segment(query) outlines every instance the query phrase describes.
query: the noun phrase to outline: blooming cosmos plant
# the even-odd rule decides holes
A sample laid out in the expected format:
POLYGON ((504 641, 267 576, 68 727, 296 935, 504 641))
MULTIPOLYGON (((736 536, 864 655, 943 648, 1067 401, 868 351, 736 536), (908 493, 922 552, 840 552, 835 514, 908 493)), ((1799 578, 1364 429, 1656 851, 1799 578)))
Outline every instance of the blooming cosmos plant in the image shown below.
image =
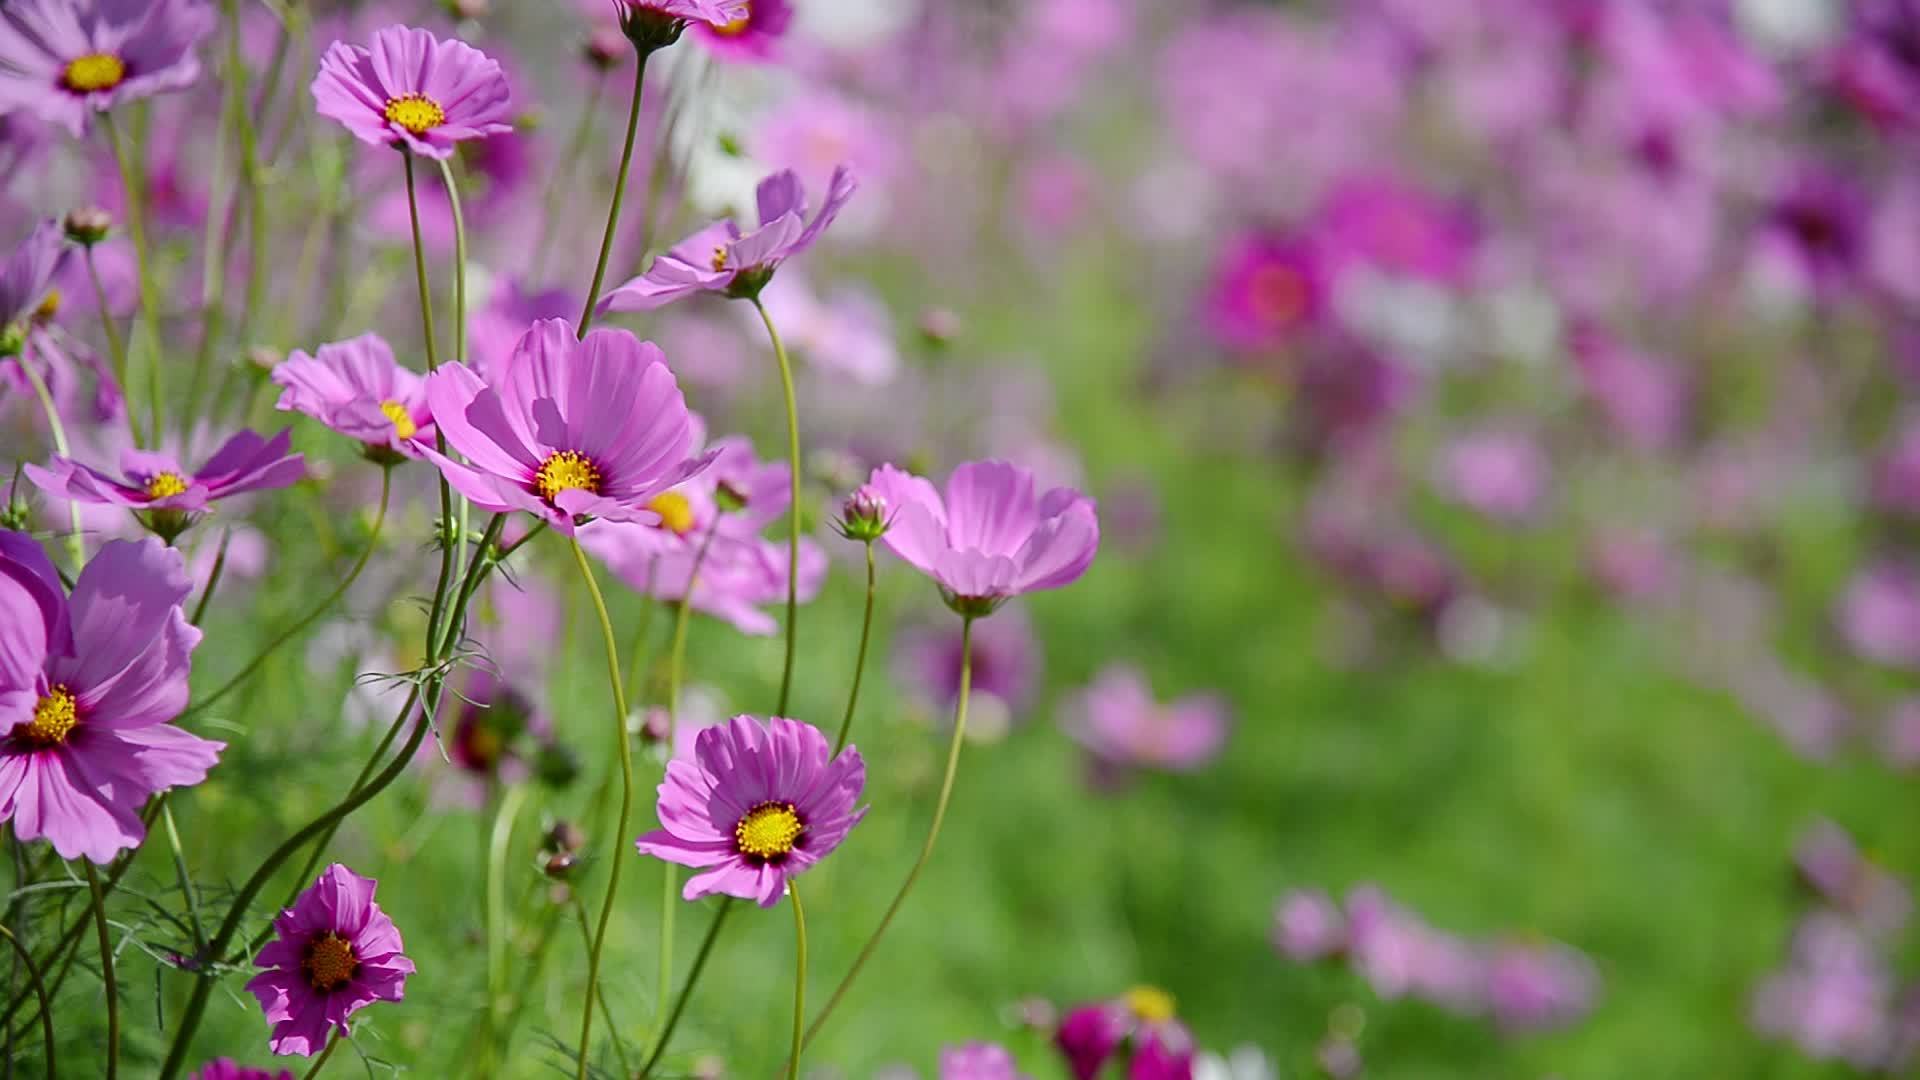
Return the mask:
POLYGON ((275 407, 283 411, 298 411, 316 419, 333 430, 367 444, 369 453, 387 452, 406 457, 419 457, 418 447, 433 440, 432 419, 426 403, 424 377, 398 364, 387 341, 370 332, 347 341, 321 345, 314 356, 297 350, 273 371, 272 380, 284 389, 275 407))
MULTIPOLYGON (((67 458, 55 456, 49 467, 25 466, 30 480, 50 494, 84 503, 115 505, 139 511, 170 511, 188 515, 205 511, 213 501, 246 492, 288 487, 306 475, 303 454, 289 454, 290 430, 283 430, 269 440, 248 429, 229 438, 198 470, 187 470, 175 456, 159 451, 124 450, 119 458, 120 477, 67 458)), ((149 524, 163 533, 169 531, 149 516, 149 524)))
POLYGON ((1189 1080, 1195 1047, 1189 1030, 1177 1019, 1174 999, 1163 991, 1150 987, 1136 987, 1116 1000, 1087 1004, 1071 1010, 1062 1020, 1055 1040, 1076 1080, 1093 1080, 1116 1055, 1126 1055, 1128 1080, 1189 1080))
POLYGON ((882 540, 894 553, 938 582, 950 605, 967 615, 987 615, 1012 596, 1069 585, 1089 568, 1098 546, 1099 529, 1093 500, 1064 486, 1036 496, 1033 473, 1002 461, 964 463, 953 472, 944 497, 929 481, 885 464, 873 473, 866 488, 883 501, 892 520, 882 540))
POLYGON ((83 134, 89 113, 193 84, 201 72, 192 48, 215 26, 215 8, 204 0, 154 0, 145 4, 99 0, 14 0, 0 7, 0 116, 18 109, 30 112, 76 136, 83 134))
POLYGON ((707 466, 707 457, 688 457, 690 418, 681 393, 658 348, 622 330, 596 330, 578 342, 566 320, 542 320, 527 330, 499 377, 491 385, 462 363, 444 364, 426 380, 431 415, 449 444, 467 458, 465 464, 423 447, 450 483, 480 508, 494 512, 529 511, 570 535, 582 516, 651 523, 661 519, 649 501, 707 466))
POLYGON ((834 757, 825 736, 811 724, 776 716, 764 724, 743 714, 724 724, 701 730, 695 741, 695 761, 671 760, 658 792, 657 812, 663 827, 638 839, 639 852, 704 871, 689 878, 682 892, 687 901, 716 893, 754 900, 766 908, 779 903, 788 879, 802 873, 835 849, 867 811, 853 806, 865 784, 865 763, 852 746, 834 757))
POLYGON ((373 899, 377 883, 336 863, 326 868, 312 885, 275 919, 276 939, 260 951, 255 963, 266 969, 246 986, 258 998, 274 1031, 269 1047, 277 1054, 311 1056, 323 1050, 331 1032, 348 1033, 351 1014, 376 1000, 399 1001, 404 995, 404 981, 416 968, 405 954, 398 928, 373 899))
POLYGON ((729 19, 695 24, 695 33, 710 52, 723 59, 747 62, 765 62, 775 58, 779 41, 783 38, 793 19, 793 9, 788 0, 746 0, 743 13, 729 19))
POLYGON ((212 767, 225 744, 201 739, 169 724, 187 705, 190 655, 201 639, 200 631, 188 624, 180 606, 191 586, 182 556, 154 540, 109 542, 85 565, 68 596, 42 548, 24 533, 0 532, 0 817, 21 841, 47 839, 63 859, 86 858, 101 865, 145 838, 139 811, 149 796, 173 787, 198 784, 212 767))
POLYGON ((320 114, 341 123, 357 138, 367 144, 400 147, 421 155, 442 160, 450 158, 458 142, 510 132, 511 91, 498 63, 460 40, 440 40, 428 30, 393 25, 374 33, 368 48, 336 41, 325 53, 311 88, 320 114))

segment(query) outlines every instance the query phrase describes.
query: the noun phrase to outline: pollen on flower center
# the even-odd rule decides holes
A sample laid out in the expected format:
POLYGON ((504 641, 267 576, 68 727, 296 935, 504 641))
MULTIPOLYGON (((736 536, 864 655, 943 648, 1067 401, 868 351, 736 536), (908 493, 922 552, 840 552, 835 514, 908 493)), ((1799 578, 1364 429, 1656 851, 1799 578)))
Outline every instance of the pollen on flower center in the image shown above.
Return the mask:
POLYGON ((1138 986, 1127 991, 1123 999, 1128 1009, 1140 1020, 1146 1022, 1163 1022, 1173 1019, 1176 1014, 1176 1000, 1167 992, 1154 987, 1138 986))
POLYGON ((736 849, 751 860, 768 861, 784 857, 792 851, 806 827, 801 821, 792 803, 768 802, 756 806, 740 819, 735 828, 736 849))
POLYGON ((431 98, 416 92, 387 100, 384 111, 385 118, 416 136, 421 135, 445 122, 446 115, 443 107, 431 98))
POLYGON ((725 246, 716 246, 713 251, 710 264, 714 272, 720 272, 727 269, 728 253, 725 246))
POLYGON ((125 79, 126 69, 124 61, 116 55, 105 53, 95 53, 81 56, 69 62, 63 72, 62 81, 69 90, 82 94, 109 90, 119 85, 125 79))
POLYGON ((57 314, 62 304, 62 296, 59 290, 51 287, 33 313, 33 320, 44 322, 52 320, 57 314))
POLYGON ((417 432, 417 426, 413 420, 409 411, 403 404, 393 400, 387 400, 380 403, 380 410, 392 423, 397 437, 403 440, 413 438, 417 432))
POLYGON ((338 932, 330 931, 315 938, 309 943, 301 966, 314 990, 325 992, 336 990, 350 981, 357 971, 359 961, 350 942, 338 932))
POLYGON ((29 723, 16 729, 27 742, 42 746, 54 746, 65 742, 68 735, 78 722, 76 698, 65 686, 55 686, 47 696, 38 700, 29 723))
POLYGON ((660 515, 662 527, 678 535, 685 535, 692 530, 695 524, 695 516, 690 501, 682 494, 670 491, 656 496, 647 504, 648 508, 660 515))
POLYGON ((547 458, 536 473, 535 483, 542 496, 551 501, 564 491, 583 490, 591 494, 598 494, 602 480, 602 473, 589 458, 575 451, 568 450, 554 453, 547 458))
POLYGON ((749 13, 724 24, 717 25, 713 27, 714 32, 720 35, 729 37, 738 36, 745 33, 750 27, 752 20, 750 10, 749 13))
POLYGON ((184 494, 188 488, 186 481, 179 474, 172 472, 162 472, 151 476, 145 486, 145 494, 150 501, 184 494))

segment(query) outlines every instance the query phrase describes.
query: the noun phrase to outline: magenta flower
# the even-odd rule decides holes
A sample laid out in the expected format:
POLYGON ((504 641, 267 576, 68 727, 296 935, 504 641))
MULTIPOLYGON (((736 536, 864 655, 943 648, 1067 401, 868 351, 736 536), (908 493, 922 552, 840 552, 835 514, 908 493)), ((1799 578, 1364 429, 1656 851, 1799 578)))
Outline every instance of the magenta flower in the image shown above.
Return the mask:
POLYGON ((257 997, 274 1031, 269 1046, 275 1054, 313 1056, 324 1048, 332 1031, 348 1034, 350 1015, 376 1000, 401 1001, 406 977, 415 971, 415 964, 402 952, 404 946, 396 926, 373 899, 377 881, 359 876, 338 863, 328 866, 311 886, 275 919, 276 939, 260 951, 255 962, 266 970, 249 981, 246 988, 257 997))
POLYGON ((377 335, 369 333, 350 340, 322 345, 313 356, 297 350, 272 371, 272 380, 284 389, 275 407, 283 411, 297 411, 320 421, 332 430, 366 443, 370 454, 384 451, 389 456, 419 457, 419 446, 433 442, 432 419, 427 407, 424 377, 397 364, 390 345, 377 335))
POLYGON ((50 299, 58 303, 54 280, 61 268, 67 250, 60 222, 49 220, 40 222, 0 268, 0 357, 12 356, 20 351, 34 322, 50 299))
POLYGON ((199 738, 167 723, 187 706, 190 655, 202 637, 180 610, 191 586, 182 556, 154 540, 109 542, 86 564, 68 596, 43 550, 23 533, 0 532, 0 821, 9 821, 19 840, 48 839, 62 859, 86 858, 101 865, 145 838, 139 812, 149 795, 202 781, 225 744, 199 738))
POLYGON ((882 540, 894 553, 937 581, 950 606, 972 615, 986 615, 1012 596, 1064 586, 1078 579, 1091 564, 1098 546, 1099 528, 1093 500, 1069 488, 1055 488, 1036 498, 1033 473, 1003 461, 962 463, 951 476, 944 496, 928 481, 885 464, 873 473, 867 486, 889 506, 893 522, 882 540))
POLYGON ((1261 352, 1282 348, 1322 318, 1329 303, 1329 290, 1321 257, 1313 246, 1295 237, 1269 233, 1254 233, 1235 239, 1217 261, 1205 303, 1205 318, 1212 335, 1224 346, 1240 352, 1261 352))
POLYGON ((695 742, 696 761, 672 760, 658 791, 657 812, 664 827, 638 839, 639 852, 704 871, 688 879, 682 894, 687 901, 716 893, 757 901, 764 908, 778 904, 788 878, 803 873, 837 847, 867 811, 854 808, 865 782, 865 765, 854 746, 831 758, 828 741, 817 728, 796 720, 772 716, 766 726, 743 714, 725 724, 701 730, 695 742))
POLYGON ((1113 665, 1104 670, 1070 707, 1065 725, 1068 734, 1085 747, 1099 765, 1114 769, 1143 768, 1188 771, 1200 768, 1217 756, 1225 741, 1228 724, 1227 708, 1217 696, 1206 694, 1193 695, 1164 706, 1157 703, 1143 674, 1127 665, 1113 665))
POLYGON ((938 1080, 1029 1080, 1020 1070, 1013 1056, 1002 1046, 989 1043, 971 1043, 945 1048, 940 1053, 938 1080))
POLYGON ((784 260, 809 248, 838 215, 858 186, 848 166, 835 169, 824 204, 810 222, 807 218, 807 203, 798 176, 791 170, 780 171, 760 181, 756 193, 759 228, 746 233, 728 219, 705 227, 653 261, 647 271, 608 293, 600 303, 599 312, 652 310, 703 291, 744 298, 756 296, 784 260))
POLYGON ((511 93, 499 63, 459 40, 441 40, 427 30, 395 25, 373 33, 370 49, 335 41, 323 57, 311 88, 320 114, 341 123, 360 141, 373 145, 402 147, 414 153, 442 160, 450 158, 457 142, 511 132, 511 93))
POLYGON ((189 1080, 294 1080, 292 1072, 285 1070, 274 1072, 264 1069, 240 1065, 227 1057, 209 1062, 191 1076, 189 1080))
POLYGON ((696 33, 707 49, 722 59, 754 63, 770 61, 776 57, 779 44, 792 22, 793 10, 788 0, 744 0, 741 13, 729 19, 697 22, 693 24, 696 33))
POLYGON ((119 0, 15 0, 0 8, 0 114, 22 109, 77 136, 83 134, 89 113, 192 85, 201 72, 192 47, 215 28, 214 8, 201 0, 155 0, 142 4, 119 0))
POLYGON ((622 31, 643 55, 674 44, 688 25, 714 26, 727 25, 746 18, 748 0, 612 0, 619 16, 622 31))
POLYGON ((704 469, 711 457, 687 457, 692 422, 681 393, 658 348, 623 330, 595 330, 579 342, 565 319, 536 322, 520 340, 503 371, 489 383, 461 362, 443 365, 426 379, 431 415, 448 443, 468 460, 463 464, 423 446, 422 453, 437 465, 450 484, 484 510, 497 513, 522 510, 535 514, 570 536, 582 516, 653 524, 662 516, 648 505, 656 496, 704 469))
POLYGON ((148 513, 147 525, 166 536, 186 527, 184 516, 206 511, 213 501, 242 493, 286 487, 305 477, 304 456, 289 453, 290 428, 269 439, 246 429, 229 438, 198 470, 186 470, 173 455, 158 451, 125 450, 121 453, 119 478, 67 458, 55 457, 49 467, 25 466, 28 477, 50 495, 81 502, 120 506, 148 513), (173 518, 162 522, 163 512, 176 512, 173 518))
POLYGON ((1061 1022, 1054 1038, 1076 1080, 1094 1080, 1110 1060, 1123 1053, 1127 1062, 1127 1080, 1190 1080, 1195 1045, 1185 1025, 1175 1018, 1175 1002, 1169 994, 1151 987, 1136 987, 1118 999, 1084 1005, 1070 1011, 1061 1022))

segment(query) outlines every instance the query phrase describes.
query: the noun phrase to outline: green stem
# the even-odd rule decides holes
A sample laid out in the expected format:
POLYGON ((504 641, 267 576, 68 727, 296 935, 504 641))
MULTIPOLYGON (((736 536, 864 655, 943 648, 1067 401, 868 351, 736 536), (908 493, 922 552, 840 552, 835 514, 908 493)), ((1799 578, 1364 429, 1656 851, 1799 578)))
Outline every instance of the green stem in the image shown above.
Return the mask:
POLYGON ((639 49, 623 149, 595 271, 578 326, 577 335, 583 339, 589 329, 604 281, 612 245, 616 234, 632 159, 640 113, 649 52, 639 49))
POLYGON ((874 952, 884 934, 912 889, 935 847, 951 797, 964 738, 970 689, 972 616, 963 616, 962 659, 954 726, 950 741, 945 771, 928 834, 920 853, 877 927, 860 951, 851 967, 807 1030, 802 1045, 811 1044, 874 952))
POLYGON ((796 939, 796 954, 793 1022, 787 1073, 788 1080, 797 1080, 801 1053, 805 1005, 805 987, 808 953, 808 942, 803 908, 794 879, 788 878, 786 884, 789 900, 794 912, 796 939))
POLYGON ((454 229, 455 253, 454 261, 455 281, 455 317, 453 327, 454 361, 466 360, 466 322, 467 300, 466 277, 466 238, 462 205, 455 177, 447 160, 441 159, 438 163, 449 201, 454 229))
POLYGON ((842 724, 837 736, 834 751, 836 757, 847 744, 859 697, 873 619, 876 588, 876 568, 873 542, 869 539, 865 544, 866 580, 863 619, 852 682, 842 724))
POLYGON ((604 70, 596 74, 560 164, 548 177, 542 204, 541 228, 537 241, 537 248, 529 281, 540 283, 553 244, 561 178, 575 174, 578 161, 589 143, 606 80, 604 70))
POLYGON ((29 951, 7 927, 0 925, 0 936, 5 936, 27 970, 32 989, 39 1001, 46 1062, 46 1076, 51 1080, 59 1074, 55 1064, 55 1047, 49 998, 40 971, 35 965, 29 951))
POLYGON ((763 322, 776 357, 782 382, 788 433, 788 452, 790 475, 789 540, 784 663, 776 715, 786 715, 789 702, 795 658, 800 529, 801 525, 800 445, 796 399, 791 362, 781 339, 763 303, 756 296, 752 302, 763 322))
MULTIPOLYGON (((55 402, 45 382, 28 357, 19 356, 17 366, 25 375, 42 408, 49 425, 56 452, 62 457, 70 456, 69 443, 55 402)), ((79 573, 85 564, 86 558, 81 516, 78 501, 68 498, 70 528, 67 543, 75 574, 79 573)))
MULTIPOLYGON (((623 1041, 619 1036, 616 1024, 602 986, 597 988, 594 996, 597 1000, 605 1023, 612 1034, 617 1058, 620 1062, 623 1076, 631 1076, 632 1072, 623 1041)), ((576 899, 571 905, 586 948, 591 949, 593 939, 585 907, 576 899)))
MULTIPOLYGON (((606 604, 586 555, 577 538, 572 537, 571 549, 592 600, 602 633, 609 681, 614 700, 616 745, 622 780, 622 792, 617 824, 613 834, 616 853, 627 833, 633 798, 633 775, 630 740, 627 732, 628 708, 615 636, 606 604)), ((576 1080, 586 1080, 591 1047, 592 997, 597 990, 599 967, 624 861, 617 854, 612 858, 608 884, 590 954, 587 983, 589 1001, 583 1011, 576 1080)))
POLYGON ((501 1002, 505 994, 505 946, 509 932, 506 907, 504 874, 506 858, 516 818, 527 795, 526 784, 510 786, 501 800, 491 828, 486 855, 486 931, 489 998, 485 1018, 487 1037, 485 1042, 487 1069, 489 1075, 497 1050, 496 1020, 501 1002))
POLYGON ((83 257, 95 297, 96 305, 108 344, 108 356, 119 391, 126 406, 127 420, 136 448, 143 448, 147 445, 136 411, 131 407, 127 346, 112 315, 102 280, 99 275, 93 253, 93 245, 83 247, 83 257))
POLYGON ((643 1065, 639 1073, 641 1080, 650 1076, 664 1053, 704 970, 727 917, 736 905, 733 897, 724 897, 696 953, 692 967, 664 1027, 660 1032, 648 1059, 643 1065))
POLYGON ((304 1075, 303 1080, 312 1080, 319 1075, 337 1047, 344 1040, 335 1033, 329 1040, 325 1047, 312 1066, 304 1075))
POLYGON ((418 293, 424 332, 424 345, 429 371, 436 370, 438 363, 432 308, 431 290, 428 278, 419 212, 413 154, 403 150, 404 173, 408 198, 418 293))
POLYGON ((223 533, 207 583, 189 621, 191 625, 199 626, 214 594, 224 575, 229 545, 233 531, 229 529, 223 533))
POLYGON ((104 895, 95 867, 91 861, 83 860, 92 900, 92 912, 100 951, 103 981, 106 993, 108 1036, 106 1076, 110 1080, 117 1076, 120 1030, 119 1005, 113 955, 104 908, 104 895))
MULTIPOLYGON (((125 193, 129 235, 135 249, 141 320, 148 344, 151 433, 156 444, 162 439, 163 396, 163 371, 148 237, 146 232, 144 194, 130 151, 123 144, 110 111, 103 111, 99 115, 116 160, 125 193)), ((123 384, 121 392, 126 393, 128 388, 123 384)), ((129 415, 134 411, 129 401, 129 415)))
POLYGON ((391 488, 392 469, 382 467, 382 489, 377 513, 367 544, 345 578, 317 605, 278 635, 237 673, 215 691, 188 709, 182 716, 195 714, 208 708, 242 684, 279 649, 334 606, 351 587, 364 570, 378 546, 388 507, 391 488))
POLYGON ((197 893, 193 885, 181 842, 170 804, 163 802, 160 819, 167 838, 175 869, 177 880, 185 899, 195 946, 197 959, 203 959, 205 936, 198 903, 197 893))

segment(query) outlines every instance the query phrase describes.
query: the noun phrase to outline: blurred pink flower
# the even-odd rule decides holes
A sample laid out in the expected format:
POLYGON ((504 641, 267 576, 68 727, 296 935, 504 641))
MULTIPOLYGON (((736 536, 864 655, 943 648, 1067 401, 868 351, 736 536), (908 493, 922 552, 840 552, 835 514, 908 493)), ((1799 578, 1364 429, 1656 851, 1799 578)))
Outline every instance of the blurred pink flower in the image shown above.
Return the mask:
POLYGON ((1552 475, 1551 465, 1537 441, 1515 431, 1486 431, 1461 438, 1443 451, 1438 481, 1443 491, 1462 504, 1488 516, 1513 523, 1534 517, 1545 497, 1552 475))
POLYGON ((1223 748, 1229 724, 1227 705, 1215 694, 1195 694, 1164 705, 1157 702, 1143 673, 1128 665, 1113 665, 1106 669, 1066 707, 1065 730, 1091 754, 1097 764, 1116 769, 1156 769, 1179 772, 1193 771, 1211 762, 1223 748))
POLYGON ((1884 561, 1869 565, 1857 573, 1841 597, 1836 613, 1839 629, 1849 646, 1862 657, 1883 664, 1902 667, 1920 665, 1920 580, 1899 563, 1884 561))

